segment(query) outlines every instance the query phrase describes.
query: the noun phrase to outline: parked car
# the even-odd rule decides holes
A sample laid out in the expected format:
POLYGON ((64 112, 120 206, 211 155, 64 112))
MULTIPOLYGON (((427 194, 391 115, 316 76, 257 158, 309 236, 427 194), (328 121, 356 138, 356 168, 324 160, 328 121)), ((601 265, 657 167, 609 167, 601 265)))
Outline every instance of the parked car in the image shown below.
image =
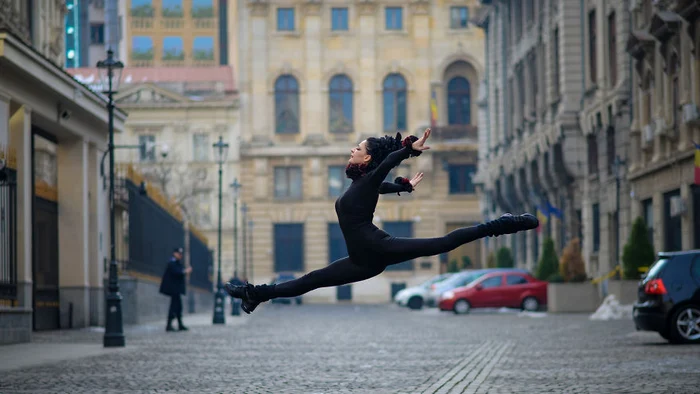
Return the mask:
POLYGON ((512 270, 514 271, 498 271, 487 273, 463 287, 456 288, 441 295, 438 302, 439 309, 443 311, 452 311, 457 314, 464 314, 475 308, 503 307, 512 308, 519 308, 529 311, 538 311, 541 305, 547 305, 547 282, 539 280, 526 272, 512 270))
POLYGON ((700 250, 676 252, 664 252, 658 253, 658 259, 649 270, 647 274, 640 282, 638 290, 638 298, 633 307, 633 319, 637 330, 652 331, 657 332, 671 343, 700 343, 700 250))
MULTIPOLYGON (((292 280, 296 278, 294 274, 290 273, 282 272, 283 273, 278 273, 275 277, 269 284, 277 284, 286 282, 292 280)), ((284 298, 275 298, 270 301, 271 303, 284 304, 290 304, 294 302, 298 305, 302 305, 302 299, 301 295, 296 297, 284 298)))
POLYGON ((473 281, 486 274, 492 272, 500 271, 504 272, 507 271, 522 272, 527 273, 526 270, 511 268, 486 268, 488 269, 466 270, 460 271, 444 281, 431 285, 431 290, 426 297, 426 305, 433 306, 437 306, 440 295, 447 291, 466 286, 473 281))
POLYGON ((424 282, 419 285, 403 289, 396 293, 394 300, 399 306, 406 306, 411 309, 417 310, 422 309, 426 296, 430 291, 430 286, 443 281, 452 276, 452 273, 444 273, 436 276, 424 282))

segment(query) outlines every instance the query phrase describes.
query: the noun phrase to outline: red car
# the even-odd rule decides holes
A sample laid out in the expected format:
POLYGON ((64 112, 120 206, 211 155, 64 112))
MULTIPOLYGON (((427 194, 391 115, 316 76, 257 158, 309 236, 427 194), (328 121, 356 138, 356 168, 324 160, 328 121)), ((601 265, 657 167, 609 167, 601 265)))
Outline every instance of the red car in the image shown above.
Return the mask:
POLYGON ((537 311, 541 305, 547 305, 547 286, 548 282, 539 280, 528 274, 517 272, 494 272, 485 275, 463 287, 448 291, 440 295, 438 302, 439 309, 443 311, 452 311, 457 314, 466 314, 473 308, 489 308, 496 307, 521 308, 528 311, 537 311))

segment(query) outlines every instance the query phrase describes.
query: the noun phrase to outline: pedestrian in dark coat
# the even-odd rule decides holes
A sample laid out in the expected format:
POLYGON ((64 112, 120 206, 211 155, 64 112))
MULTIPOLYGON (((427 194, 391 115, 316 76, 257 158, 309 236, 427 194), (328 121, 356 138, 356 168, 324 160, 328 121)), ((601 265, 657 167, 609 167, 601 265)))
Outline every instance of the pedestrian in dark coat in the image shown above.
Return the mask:
POLYGON ((192 271, 192 267, 184 267, 182 260, 183 248, 177 248, 173 251, 173 255, 168 262, 166 269, 163 275, 159 292, 171 298, 166 329, 166 331, 176 331, 172 326, 172 319, 178 318, 178 331, 186 331, 189 329, 182 323, 182 312, 183 308, 182 303, 181 296, 186 293, 186 288, 185 281, 186 275, 192 271))

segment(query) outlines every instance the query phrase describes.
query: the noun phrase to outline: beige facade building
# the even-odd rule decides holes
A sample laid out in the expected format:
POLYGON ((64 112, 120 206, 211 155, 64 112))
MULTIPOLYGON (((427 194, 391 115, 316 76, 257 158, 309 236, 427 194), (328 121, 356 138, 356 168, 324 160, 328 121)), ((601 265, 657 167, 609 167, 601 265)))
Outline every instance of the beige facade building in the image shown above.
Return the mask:
MULTIPOLYGON (((123 131, 114 137, 117 147, 116 163, 131 165, 167 201, 166 208, 172 203, 183 219, 215 252, 214 259, 218 258, 217 234, 218 230, 218 190, 219 174, 213 145, 221 137, 229 146, 228 154, 222 168, 223 189, 222 200, 222 274, 225 280, 230 278, 234 271, 233 224, 233 191, 230 185, 239 175, 239 160, 238 103, 231 66, 201 68, 196 71, 180 67, 162 68, 128 67, 123 70, 120 92, 114 97, 118 107, 129 115, 123 131)), ((91 81, 95 79, 97 69, 75 69, 70 71, 80 81, 91 81)), ((120 260, 129 260, 128 243, 120 242, 117 254, 120 260)))
MULTIPOLYGON (((0 343, 30 341, 32 331, 39 330, 97 325, 104 321, 104 299, 103 280, 108 249, 108 207, 106 195, 100 186, 99 159, 108 145, 108 114, 105 97, 88 89, 62 70, 64 62, 64 2, 55 0, 36 2, 4 0, 0 2, 0 133, 0 299, 0 343)), ((126 116, 122 111, 115 111, 115 130, 121 130, 126 116)))
POLYGON ((632 1, 632 33, 625 47, 632 58, 632 66, 634 115, 632 124, 629 175, 632 191, 632 217, 642 216, 650 228, 656 251, 674 251, 700 248, 700 185, 693 185, 693 165, 694 143, 700 143, 700 56, 697 49, 700 44, 700 6, 697 1, 688 0, 666 1, 648 1, 632 1))
MULTIPOLYGON (((483 184, 482 207, 486 216, 492 219, 505 211, 535 213, 539 211, 550 214, 539 232, 526 232, 498 238, 487 246, 491 252, 498 247, 509 247, 518 266, 534 270, 545 238, 552 237, 559 252, 570 237, 582 237, 586 248, 595 236, 586 225, 591 217, 589 201, 598 199, 607 192, 597 186, 600 182, 588 176, 585 132, 588 112, 600 112, 606 117, 605 107, 617 97, 607 83, 599 86, 585 78, 588 59, 597 64, 604 62, 590 58, 589 54, 599 55, 607 41, 607 34, 587 48, 586 35, 586 10, 589 5, 595 7, 599 2, 579 2, 559 0, 530 1, 481 1, 486 6, 478 21, 486 29, 488 95, 482 101, 489 113, 489 121, 482 134, 479 182, 483 184)), ((618 69, 622 70, 624 63, 622 50, 617 50, 618 69)), ((602 70, 593 80, 600 82, 607 80, 607 74, 602 70)), ((600 28, 601 19, 595 16, 591 25, 600 28)), ((614 5, 624 14, 624 1, 614 5)), ((589 274, 595 274, 600 268, 588 266, 589 274)), ((613 10, 601 8, 601 15, 613 10)))
MULTIPOLYGON (((405 161, 388 177, 411 176, 420 170, 427 175, 413 194, 382 195, 374 217, 376 224, 396 236, 423 237, 441 236, 456 227, 474 224, 482 219, 471 176, 476 172, 479 80, 484 76, 484 37, 481 29, 469 22, 478 5, 476 1, 368 1, 354 2, 252 1, 240 0, 236 9, 238 70, 241 104, 241 159, 242 199, 247 203, 252 224, 252 283, 268 282, 280 271, 302 275, 347 255, 333 205, 348 183, 344 170, 351 148, 368 136, 419 134, 431 124, 431 96, 436 102, 435 126, 429 153, 405 161)), ((397 289, 415 284, 445 270, 448 261, 467 256, 475 266, 480 260, 480 245, 475 242, 445 256, 424 258, 394 266, 376 278, 344 287, 319 289, 303 297, 309 302, 334 302, 341 299, 359 302, 389 301, 397 289)))

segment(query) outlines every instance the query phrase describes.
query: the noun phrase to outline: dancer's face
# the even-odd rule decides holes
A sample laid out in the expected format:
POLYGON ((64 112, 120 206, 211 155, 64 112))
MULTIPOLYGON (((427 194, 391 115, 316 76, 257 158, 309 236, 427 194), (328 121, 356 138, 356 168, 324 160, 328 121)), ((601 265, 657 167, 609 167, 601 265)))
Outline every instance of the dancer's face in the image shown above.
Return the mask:
POLYGON ((368 164, 371 158, 367 151, 367 141, 365 140, 359 144, 351 150, 351 154, 350 158, 348 162, 351 164, 368 164))

